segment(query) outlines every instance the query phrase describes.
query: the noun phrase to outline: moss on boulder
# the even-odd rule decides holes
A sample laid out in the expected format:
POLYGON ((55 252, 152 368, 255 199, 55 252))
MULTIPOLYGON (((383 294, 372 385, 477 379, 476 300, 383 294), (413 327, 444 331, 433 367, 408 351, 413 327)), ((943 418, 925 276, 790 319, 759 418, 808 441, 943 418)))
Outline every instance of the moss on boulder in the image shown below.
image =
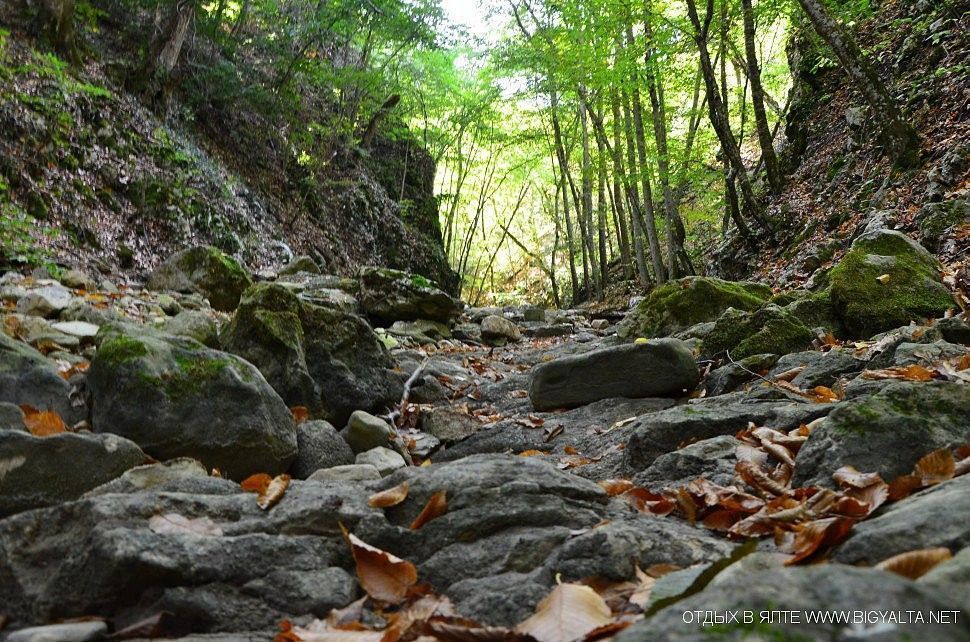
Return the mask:
POLYGON ((862 338, 928 318, 942 317, 947 310, 955 305, 952 296, 939 277, 939 263, 930 253, 904 234, 890 230, 879 230, 865 234, 856 239, 851 248, 830 274, 830 286, 833 309, 851 336, 862 338))
POLYGON ((238 304, 241 294, 252 282, 248 273, 236 260, 228 256, 218 249, 210 246, 196 246, 174 254, 156 268, 148 278, 147 288, 154 290, 185 292, 197 292, 207 297, 213 308, 225 311, 233 311, 238 304))
POLYGON ((388 373, 393 364, 380 339, 360 316, 347 311, 320 306, 297 295, 291 288, 275 283, 254 284, 243 296, 233 320, 221 336, 223 349, 241 356, 257 366, 265 378, 290 406, 306 406, 313 415, 342 425, 354 410, 384 411, 385 406, 400 396, 399 383, 388 373))
POLYGON ((809 347, 815 335, 809 328, 790 312, 773 304, 769 304, 754 312, 747 312, 731 308, 725 311, 718 319, 713 330, 703 341, 703 353, 712 356, 728 351, 733 359, 742 359, 754 355, 768 353, 778 355, 783 355, 802 350, 809 347))
POLYGON ((388 326, 397 321, 410 321, 418 319, 426 319, 450 325, 461 312, 461 303, 439 288, 434 282, 423 276, 392 269, 368 266, 361 269, 359 277, 360 281, 360 304, 366 315, 377 323, 388 326))
POLYGON ((734 282, 708 277, 687 277, 658 286, 625 318, 618 328, 618 335, 625 338, 666 336, 686 329, 698 323, 714 321, 728 308, 746 311, 756 310, 766 302, 772 293, 768 286, 751 282, 734 282))
POLYGON ((87 381, 91 397, 91 418, 94 431, 118 434, 132 440, 155 458, 193 457, 235 479, 239 479, 256 472, 282 473, 296 454, 296 431, 292 415, 286 405, 253 365, 233 355, 207 348, 192 339, 168 336, 145 329, 127 328, 107 330, 92 362, 87 381))

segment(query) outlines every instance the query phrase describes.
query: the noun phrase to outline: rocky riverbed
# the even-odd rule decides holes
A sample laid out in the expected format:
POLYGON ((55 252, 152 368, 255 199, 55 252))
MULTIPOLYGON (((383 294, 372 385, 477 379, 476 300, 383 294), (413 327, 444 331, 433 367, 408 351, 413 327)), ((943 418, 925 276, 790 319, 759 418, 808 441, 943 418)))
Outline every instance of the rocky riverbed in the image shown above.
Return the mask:
POLYGON ((212 248, 193 248, 167 261, 142 288, 80 273, 2 276, 3 328, 0 340, 0 629, 11 641, 176 638, 199 640, 573 640, 815 639, 969 639, 970 450, 970 329, 933 269, 932 258, 899 233, 882 231, 865 238, 811 290, 777 293, 761 285, 694 277, 662 286, 625 314, 591 318, 584 310, 466 309, 424 278, 373 267, 353 279, 322 275, 307 258, 274 274, 251 275, 212 248), (761 613, 880 612, 877 621, 811 622, 761 613), (879 274, 847 273, 855 264, 878 267, 879 274))

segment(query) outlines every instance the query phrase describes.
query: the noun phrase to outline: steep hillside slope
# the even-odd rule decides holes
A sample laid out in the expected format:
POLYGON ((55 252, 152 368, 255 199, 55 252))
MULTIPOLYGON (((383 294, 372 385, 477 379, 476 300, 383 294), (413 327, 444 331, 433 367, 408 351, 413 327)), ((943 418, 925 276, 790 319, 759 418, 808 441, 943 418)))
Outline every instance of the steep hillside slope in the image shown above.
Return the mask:
MULTIPOLYGON (((368 149, 352 148, 332 158, 322 178, 292 159, 293 150, 286 148, 281 124, 265 118, 246 101, 201 103, 190 90, 206 78, 189 78, 184 82, 189 89, 160 103, 128 90, 124 82, 138 54, 120 48, 119 33, 136 29, 138 25, 125 25, 114 4, 96 10, 98 28, 89 30, 82 64, 70 66, 34 38, 29 19, 0 1, 0 205, 3 215, 0 263, 10 267, 19 263, 86 264, 143 275, 163 258, 188 244, 209 243, 239 257, 253 271, 275 267, 297 254, 310 254, 327 272, 347 274, 367 264, 412 270, 451 288, 456 282, 442 251, 433 188, 434 162, 416 142, 384 140, 378 135, 368 149)), ((220 67, 214 51, 193 52, 195 61, 208 55, 204 69, 220 67)))
POLYGON ((919 239, 930 250, 937 253, 951 272, 966 269, 970 232, 970 78, 966 62, 970 53, 970 4, 963 2, 881 2, 872 15, 859 21, 852 31, 922 138, 922 162, 915 170, 896 171, 881 152, 865 104, 826 49, 806 35, 811 28, 797 26, 788 54, 794 78, 792 102, 785 129, 787 145, 783 159, 787 165, 788 183, 782 194, 770 203, 769 211, 776 221, 776 237, 755 251, 733 237, 718 250, 711 263, 711 272, 734 278, 749 276, 790 287, 804 283, 818 268, 833 264, 858 234, 870 223, 899 229, 919 239))

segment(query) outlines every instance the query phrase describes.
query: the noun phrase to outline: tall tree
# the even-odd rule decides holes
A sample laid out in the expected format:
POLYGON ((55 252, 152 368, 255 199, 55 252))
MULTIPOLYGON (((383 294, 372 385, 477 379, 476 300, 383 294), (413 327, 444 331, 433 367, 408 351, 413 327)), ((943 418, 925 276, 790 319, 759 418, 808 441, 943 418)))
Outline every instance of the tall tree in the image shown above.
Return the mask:
POLYGON ((761 72, 756 55, 755 24, 752 0, 741 0, 742 6, 747 75, 751 86, 751 96, 760 148, 768 182, 773 192, 777 193, 781 191, 782 185, 782 177, 773 143, 773 136, 768 123, 765 108, 764 90, 761 79, 761 72))
POLYGON ((709 33, 714 14, 714 0, 706 0, 706 11, 703 22, 699 17, 695 0, 686 0, 689 18, 693 28, 692 36, 697 47, 707 91, 710 120, 720 142, 722 151, 728 162, 734 179, 741 189, 744 213, 758 221, 764 227, 768 226, 760 205, 756 197, 741 156, 740 151, 731 129, 729 116, 718 89, 715 73, 708 49, 709 33))

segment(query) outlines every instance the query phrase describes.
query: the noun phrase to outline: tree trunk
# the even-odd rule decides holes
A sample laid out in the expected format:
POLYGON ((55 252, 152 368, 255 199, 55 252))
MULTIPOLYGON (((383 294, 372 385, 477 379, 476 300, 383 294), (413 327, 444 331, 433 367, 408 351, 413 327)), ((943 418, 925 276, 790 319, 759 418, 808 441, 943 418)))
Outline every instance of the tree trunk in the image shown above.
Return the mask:
POLYGON ((635 249, 642 286, 647 287, 650 283, 650 277, 648 276, 644 240, 647 235, 642 213, 642 204, 633 173, 637 167, 635 142, 633 132, 632 117, 630 113, 629 102, 624 95, 623 109, 627 156, 627 172, 626 177, 628 198, 630 206, 635 249))
POLYGON ((550 92, 550 108, 553 127, 555 147, 560 172, 563 198, 563 214, 566 225, 567 243, 571 281, 571 302, 575 302, 578 298, 578 278, 574 255, 574 233, 569 213, 569 197, 567 183, 567 162, 558 113, 558 94, 554 88, 550 92))
POLYGON ((180 0, 172 4, 172 10, 165 27, 153 40, 141 69, 136 75, 135 88, 146 97, 154 99, 167 95, 171 90, 170 86, 172 74, 178 62, 195 10, 194 4, 189 0, 180 0))
POLYGON ((602 291, 593 236, 592 170, 585 99, 580 94, 578 107, 581 129, 582 163, 582 191, 583 231, 584 242, 590 265, 592 283, 587 280, 587 298, 591 300, 594 288, 598 300, 602 298, 602 291))
POLYGON ((46 30, 49 34, 55 50, 62 56, 72 63, 79 62, 75 40, 75 0, 44 0, 41 6, 42 10, 41 14, 46 22, 46 30))
POLYGON ((629 235, 625 219, 625 212, 623 206, 623 197, 622 178, 623 174, 620 135, 620 114, 618 93, 615 88, 611 88, 611 105, 613 144, 615 152, 613 156, 613 197, 616 210, 621 260, 624 277, 629 278, 632 274, 629 235))
POLYGON ((609 260, 607 244, 607 210, 609 205, 606 193, 606 154, 601 141, 598 144, 598 188, 597 193, 598 243, 600 282, 599 296, 602 301, 608 280, 608 264, 609 260))
POLYGON ((652 58, 652 33, 649 3, 644 4, 644 21, 647 40, 647 50, 644 56, 648 83, 648 90, 651 102, 651 111, 657 154, 657 161, 663 196, 668 256, 668 264, 671 278, 693 274, 693 267, 684 248, 686 233, 674 196, 671 184, 669 154, 663 88, 660 77, 652 58))
POLYGON ((777 194, 782 190, 783 182, 777 158, 773 145, 773 137, 768 122, 765 107, 764 92, 761 81, 761 75, 756 53, 755 29, 752 0, 740 0, 742 2, 747 75, 751 86, 751 96, 759 142, 762 152, 767 179, 772 191, 777 194))
POLYGON ((919 138, 914 128, 904 120, 897 105, 849 33, 830 16, 819 0, 798 0, 819 36, 828 44, 840 62, 843 69, 869 104, 873 119, 880 131, 880 139, 887 152, 897 165, 904 167, 915 166, 919 161, 919 138))
POLYGON ((741 189, 744 213, 754 218, 764 227, 768 227, 756 198, 737 145, 731 130, 729 116, 720 94, 707 46, 710 23, 713 17, 713 0, 707 0, 707 11, 703 25, 698 16, 695 0, 686 0, 689 18, 694 28, 693 36, 698 50, 703 74, 707 90, 709 115, 725 156, 730 166, 736 181, 741 189))

